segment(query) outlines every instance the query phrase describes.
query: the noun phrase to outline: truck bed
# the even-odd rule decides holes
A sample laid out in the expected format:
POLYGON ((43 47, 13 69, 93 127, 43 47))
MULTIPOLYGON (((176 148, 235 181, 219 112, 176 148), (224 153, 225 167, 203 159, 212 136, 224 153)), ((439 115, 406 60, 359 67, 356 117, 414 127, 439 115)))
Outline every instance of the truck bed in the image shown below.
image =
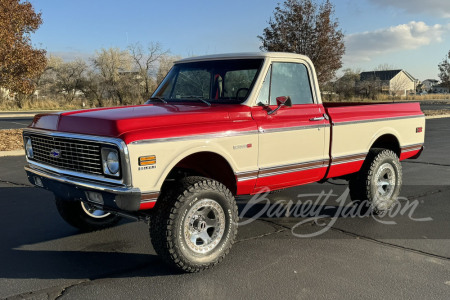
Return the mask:
POLYGON ((370 148, 378 143, 387 144, 398 154, 401 160, 415 156, 421 151, 424 140, 425 118, 420 109, 420 103, 378 103, 374 104, 368 103, 323 103, 325 110, 330 119, 331 126, 330 165, 327 178, 337 177, 359 171, 370 148))

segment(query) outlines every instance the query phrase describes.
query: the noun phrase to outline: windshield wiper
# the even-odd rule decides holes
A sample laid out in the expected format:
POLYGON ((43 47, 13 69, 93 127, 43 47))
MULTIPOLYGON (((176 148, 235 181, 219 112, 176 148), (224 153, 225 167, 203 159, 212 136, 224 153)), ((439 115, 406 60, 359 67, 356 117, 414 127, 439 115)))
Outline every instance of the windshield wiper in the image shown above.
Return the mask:
POLYGON ((149 101, 153 101, 158 100, 163 103, 168 103, 164 98, 160 97, 151 97, 146 103, 147 105, 149 101))
POLYGON ((211 106, 211 103, 206 100, 203 98, 199 96, 191 95, 186 95, 188 96, 184 96, 180 98, 191 99, 202 101, 202 102, 208 104, 206 105, 211 106))

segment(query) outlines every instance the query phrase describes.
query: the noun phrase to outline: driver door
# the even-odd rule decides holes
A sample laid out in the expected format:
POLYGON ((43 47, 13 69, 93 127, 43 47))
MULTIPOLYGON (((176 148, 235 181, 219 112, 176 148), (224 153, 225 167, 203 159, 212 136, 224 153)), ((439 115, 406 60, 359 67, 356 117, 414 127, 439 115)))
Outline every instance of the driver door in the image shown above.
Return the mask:
POLYGON ((259 154, 258 159, 259 173, 254 193, 256 193, 267 186, 270 190, 284 188, 301 184, 318 181, 324 177, 327 168, 328 156, 326 149, 326 139, 329 123, 324 117, 324 109, 322 105, 314 103, 309 76, 308 68, 302 63, 273 62, 266 76, 257 101, 258 105, 252 108, 252 115, 257 124, 259 132, 259 154), (273 114, 268 113, 276 108, 276 98, 281 96, 290 96, 292 103, 292 107, 283 106, 273 114))

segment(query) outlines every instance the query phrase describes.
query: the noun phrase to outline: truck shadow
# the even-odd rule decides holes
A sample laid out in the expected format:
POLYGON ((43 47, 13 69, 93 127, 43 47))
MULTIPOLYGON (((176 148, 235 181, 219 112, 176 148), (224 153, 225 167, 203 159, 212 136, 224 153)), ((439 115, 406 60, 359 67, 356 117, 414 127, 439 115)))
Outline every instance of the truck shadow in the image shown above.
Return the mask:
POLYGON ((148 234, 147 226, 142 223, 136 223, 126 220, 121 221, 117 227, 90 233, 82 233, 66 224, 58 214, 51 193, 33 187, 0 187, 0 208, 2 212, 0 238, 0 278, 39 279, 79 279, 87 278, 91 279, 120 276, 134 270, 144 269, 148 276, 179 274, 178 271, 166 265, 153 251, 148 234))
POLYGON ((121 277, 130 272, 138 270, 145 269, 146 276, 158 276, 179 274, 180 272, 169 267, 162 262, 156 255, 131 253, 111 252, 60 251, 37 251, 9 249, 10 250, 2 249, 2 256, 5 260, 2 264, 0 271, 0 278, 19 278, 24 279, 28 278, 47 279, 80 279, 87 278, 91 280, 100 278, 121 277))

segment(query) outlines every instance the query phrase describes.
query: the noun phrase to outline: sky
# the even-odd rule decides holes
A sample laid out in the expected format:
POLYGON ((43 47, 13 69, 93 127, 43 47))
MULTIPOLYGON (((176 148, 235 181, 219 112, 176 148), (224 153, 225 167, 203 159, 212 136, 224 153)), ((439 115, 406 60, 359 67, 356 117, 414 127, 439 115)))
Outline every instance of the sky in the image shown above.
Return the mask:
MULTIPOLYGON (((261 35, 280 0, 182 0, 159 1, 149 0, 106 1, 102 0, 30 0, 36 11, 42 13, 43 24, 32 36, 32 41, 35 46, 46 49, 48 53, 60 56, 67 60, 92 57, 101 48, 117 47, 125 50, 128 45, 138 42, 145 46, 152 42, 158 42, 173 55, 188 56, 221 53, 259 51, 260 41, 256 36, 261 35)), ((345 37, 346 53, 343 58, 343 69, 350 68, 355 70, 370 71, 381 65, 388 65, 396 69, 403 69, 419 80, 438 79, 438 65, 450 50, 450 0, 331 0, 335 7, 335 16, 345 37)))

